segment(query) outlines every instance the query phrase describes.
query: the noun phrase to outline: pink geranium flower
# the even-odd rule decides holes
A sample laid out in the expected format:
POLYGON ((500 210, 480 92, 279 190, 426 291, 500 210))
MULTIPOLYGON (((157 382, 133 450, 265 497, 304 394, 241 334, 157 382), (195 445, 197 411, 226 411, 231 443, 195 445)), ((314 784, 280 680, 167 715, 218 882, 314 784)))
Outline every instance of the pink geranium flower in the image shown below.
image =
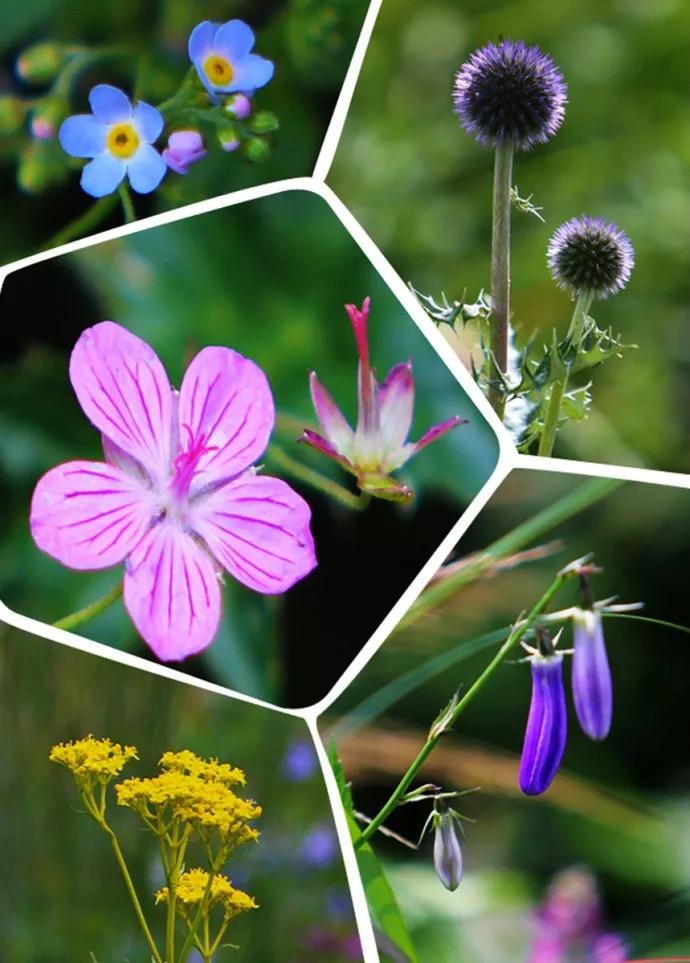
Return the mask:
POLYGON ((70 379, 84 413, 102 434, 105 462, 75 461, 56 466, 39 480, 32 499, 30 525, 37 547, 70 568, 93 571, 125 562, 123 602, 141 636, 162 661, 179 661, 209 646, 218 628, 221 612, 220 575, 224 569, 244 585, 265 594, 283 593, 316 566, 308 504, 282 480, 258 474, 253 464, 266 449, 276 416, 267 376, 251 361, 226 347, 206 347, 190 362, 178 394, 171 386, 161 361, 146 343, 117 324, 106 321, 84 331, 71 354, 70 379))
POLYGON ((416 444, 407 441, 413 418, 414 400, 414 383, 411 361, 395 365, 380 385, 370 364, 367 327, 371 299, 366 297, 360 310, 353 304, 345 305, 354 333, 359 358, 358 371, 358 412, 356 428, 352 428, 328 391, 320 382, 315 372, 310 372, 310 388, 312 400, 322 434, 306 428, 298 440, 306 443, 337 462, 356 477, 361 492, 390 501, 407 501, 414 494, 409 487, 390 477, 390 473, 400 468, 417 452, 463 421, 458 415, 430 428, 416 444))

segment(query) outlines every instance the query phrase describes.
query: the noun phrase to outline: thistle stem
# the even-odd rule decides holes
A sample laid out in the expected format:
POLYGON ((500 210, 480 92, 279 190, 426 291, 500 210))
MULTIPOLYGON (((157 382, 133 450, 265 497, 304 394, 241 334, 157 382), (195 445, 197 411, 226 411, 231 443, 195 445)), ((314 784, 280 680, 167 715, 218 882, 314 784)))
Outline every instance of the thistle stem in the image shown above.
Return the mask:
POLYGON ((69 631, 102 613, 119 599, 122 593, 122 581, 120 581, 107 593, 101 598, 82 609, 64 617, 54 622, 52 626, 69 631))
MULTIPOLYGON (((510 231, 512 170, 514 147, 511 140, 507 140, 496 148, 494 173, 491 272, 491 298, 492 302, 490 348, 492 358, 490 375, 492 381, 499 381, 508 374, 508 347, 510 304, 510 231)), ((505 402, 504 392, 497 386, 489 386, 489 401, 501 420, 504 414, 505 402)))
MULTIPOLYGON (((566 365, 565 372, 561 378, 553 382, 545 416, 544 425, 540 439, 538 450, 538 455, 544 457, 551 457, 553 450, 564 396, 566 391, 569 375, 569 369, 566 365)), ((584 333, 586 313, 591 304, 592 295, 587 292, 580 294, 577 299, 566 340, 578 345, 584 333)))
POLYGON ((366 493, 360 497, 349 492, 343 487, 293 458, 282 449, 271 443, 267 451, 268 457, 289 474, 310 486, 337 500, 348 508, 360 511, 367 507, 370 500, 366 493))
POLYGON ((459 702, 443 727, 439 727, 435 734, 430 734, 416 757, 389 799, 353 845, 358 848, 368 841, 398 805, 423 764, 445 732, 452 728, 459 716, 484 686, 509 653, 534 623, 566 581, 574 576, 574 571, 565 571, 560 573, 535 605, 527 617, 514 626, 505 642, 459 702))

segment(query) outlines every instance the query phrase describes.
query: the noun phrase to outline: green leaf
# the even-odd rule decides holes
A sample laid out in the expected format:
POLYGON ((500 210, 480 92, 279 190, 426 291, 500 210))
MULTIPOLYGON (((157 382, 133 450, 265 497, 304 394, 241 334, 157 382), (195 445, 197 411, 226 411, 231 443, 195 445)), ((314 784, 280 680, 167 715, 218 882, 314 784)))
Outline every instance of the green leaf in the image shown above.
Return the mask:
MULTIPOLYGON (((405 956, 409 963, 419 963, 418 957, 404 921, 391 886, 386 878, 375 852, 369 844, 365 843, 357 849, 357 859, 369 907, 374 923, 395 945, 405 956)), ((348 813, 347 818, 351 835, 354 843, 361 836, 361 832, 352 815, 348 813)))

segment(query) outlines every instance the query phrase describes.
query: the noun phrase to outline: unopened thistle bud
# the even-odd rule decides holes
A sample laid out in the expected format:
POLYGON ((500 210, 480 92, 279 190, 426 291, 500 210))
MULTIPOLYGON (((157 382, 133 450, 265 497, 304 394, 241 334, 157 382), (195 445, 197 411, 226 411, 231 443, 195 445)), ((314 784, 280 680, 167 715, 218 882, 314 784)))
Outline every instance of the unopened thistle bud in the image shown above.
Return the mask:
POLYGON ((584 215, 570 220, 559 227, 550 240, 547 251, 547 264, 559 287, 576 296, 584 294, 597 299, 602 299, 618 292, 627 284, 634 266, 634 250, 628 236, 613 223, 584 215))
POLYGON ((453 97, 456 112, 463 127, 483 146, 498 147, 510 141, 517 149, 526 150, 547 140, 556 133, 564 118, 567 88, 560 72, 551 58, 536 47, 528 47, 523 42, 501 41, 498 45, 491 43, 473 53, 456 76, 453 97))
POLYGON ((463 857, 458 833, 460 818, 456 812, 445 804, 443 800, 437 800, 438 809, 433 813, 434 831, 434 844, 433 859, 435 869, 445 888, 452 892, 456 890, 461 880, 463 867, 463 857))
POLYGON ((530 658, 532 677, 532 694, 519 771, 519 784, 522 792, 528 795, 538 795, 547 790, 555 776, 561 762, 565 747, 567 732, 567 715, 562 673, 563 655, 555 649, 549 634, 544 630, 539 630, 538 642, 539 646, 530 658))

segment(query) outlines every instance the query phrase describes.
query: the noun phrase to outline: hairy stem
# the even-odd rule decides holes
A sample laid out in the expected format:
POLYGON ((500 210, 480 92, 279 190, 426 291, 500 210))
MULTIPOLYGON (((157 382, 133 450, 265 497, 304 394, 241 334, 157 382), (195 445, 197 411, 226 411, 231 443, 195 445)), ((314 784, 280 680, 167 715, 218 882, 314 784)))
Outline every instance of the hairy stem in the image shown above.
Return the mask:
POLYGON ((122 206, 125 223, 132 223, 137 219, 128 185, 123 181, 118 188, 118 192, 122 206))
POLYGON ((52 626, 70 631, 100 614, 108 608, 119 599, 122 593, 122 581, 120 581, 107 593, 101 598, 82 609, 64 617, 54 622, 52 626))
POLYGON ((445 731, 449 730, 455 723, 460 715, 484 686, 511 650, 515 647, 565 582, 575 574, 571 571, 565 571, 559 574, 533 608, 527 617, 514 626, 508 637, 493 658, 460 700, 443 727, 439 727, 434 734, 430 734, 419 752, 391 796, 354 844, 357 849, 368 841, 398 805, 425 761, 445 731))
POLYGON ((81 215, 72 221, 54 235, 52 239, 47 243, 46 248, 52 248, 62 245, 89 233, 109 215, 116 205, 118 198, 117 194, 113 193, 98 200, 93 204, 81 215))
MULTIPOLYGON (((491 271, 491 297, 492 303, 490 349, 492 356, 491 379, 498 381, 508 373, 508 347, 510 304, 510 232, 512 168, 514 148, 512 141, 508 140, 496 148, 494 172, 491 271)), ((489 386, 489 401, 501 420, 504 414, 505 400, 503 391, 499 387, 489 386)))
POLYGON ((267 456, 288 473, 306 484, 321 491, 325 494, 334 498, 346 507, 360 511, 367 506, 370 498, 363 496, 359 497, 349 492, 343 487, 293 458, 282 449, 271 443, 267 451, 267 456))

